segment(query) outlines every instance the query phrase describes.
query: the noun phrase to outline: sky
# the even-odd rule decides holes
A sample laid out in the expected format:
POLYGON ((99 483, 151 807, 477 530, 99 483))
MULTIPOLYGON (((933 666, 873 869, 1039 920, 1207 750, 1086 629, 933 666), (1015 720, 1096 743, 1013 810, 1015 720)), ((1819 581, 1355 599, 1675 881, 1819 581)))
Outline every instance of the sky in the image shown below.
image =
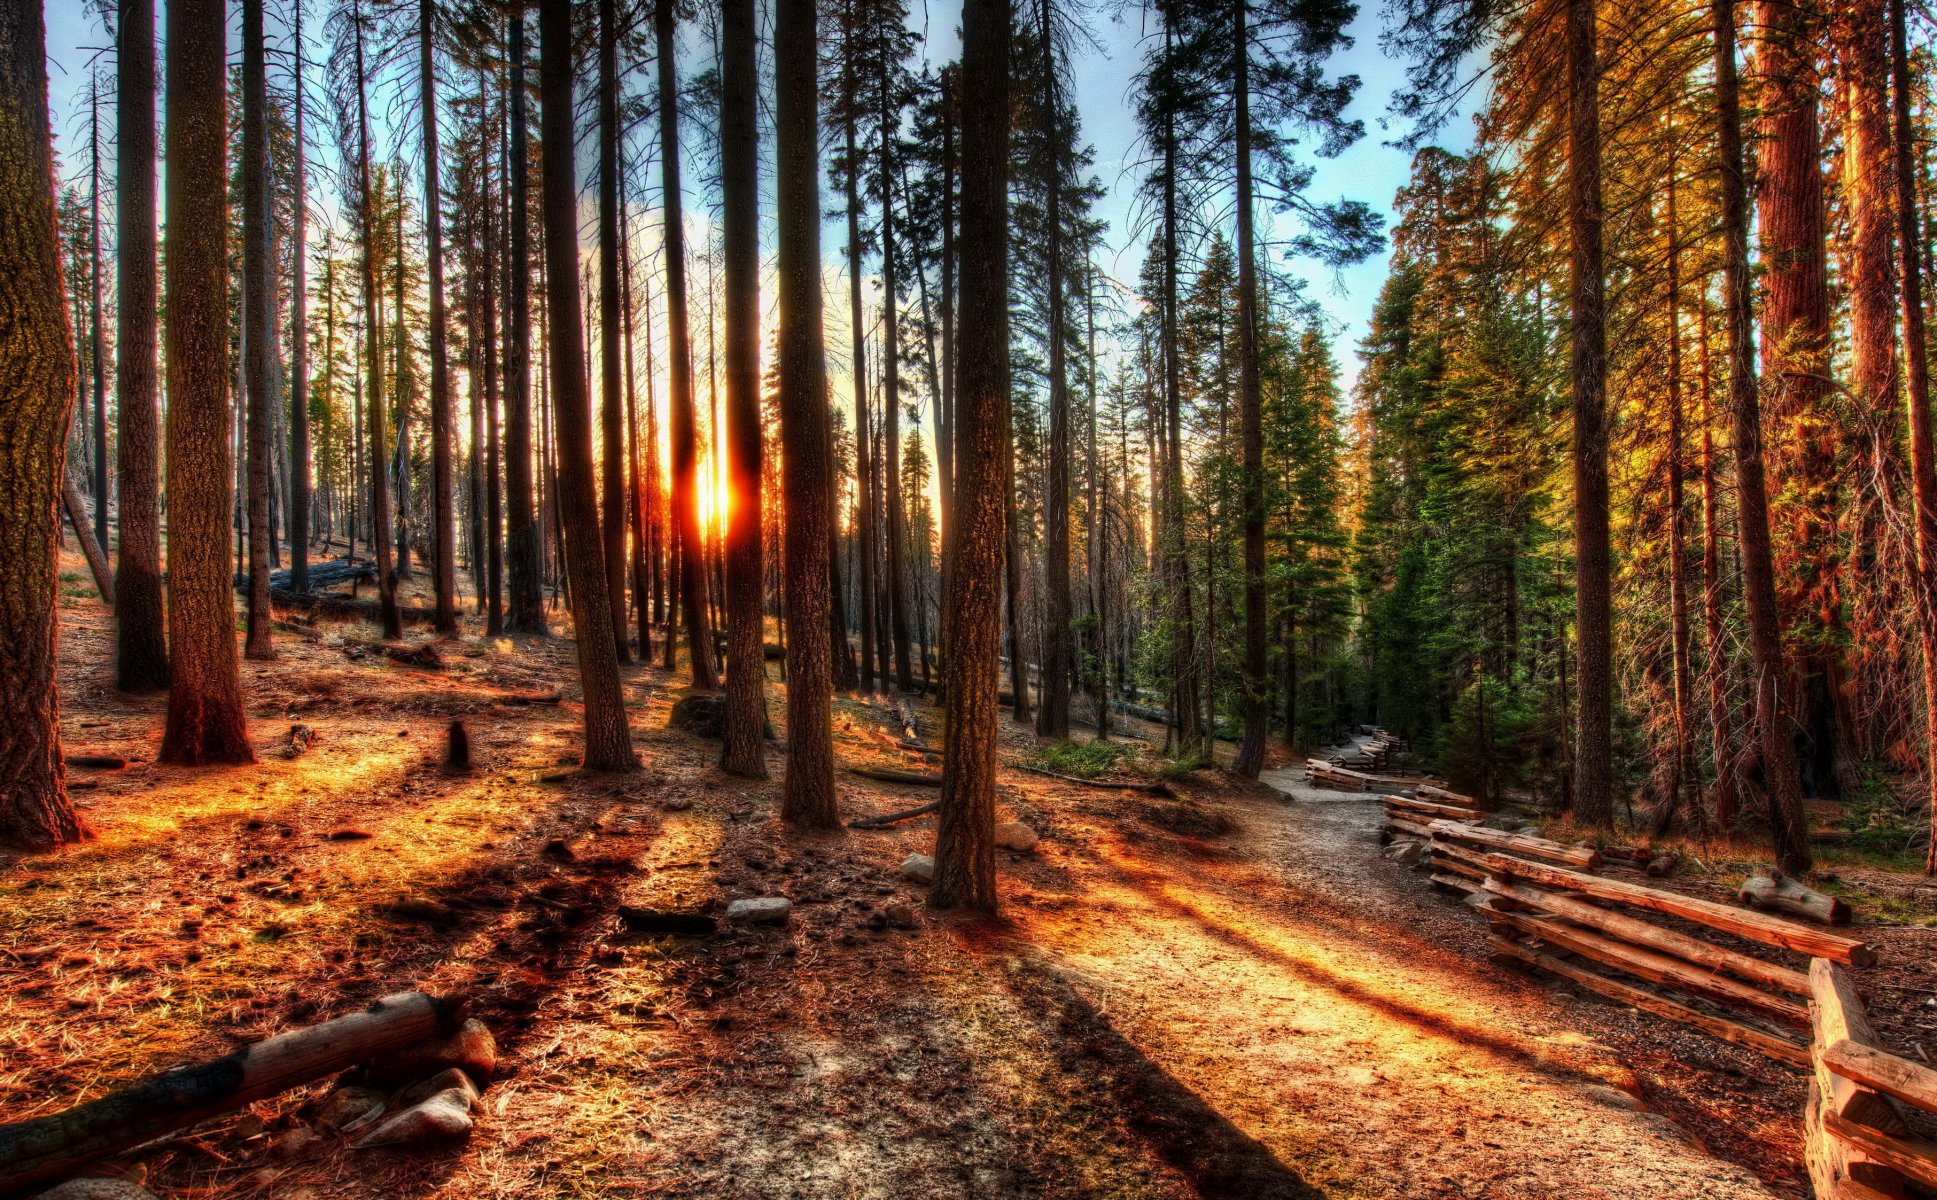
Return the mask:
MULTIPOLYGON (((1139 149, 1132 90, 1140 62, 1147 17, 1141 7, 1125 6, 1118 17, 1092 12, 1092 45, 1078 47, 1073 59, 1073 79, 1083 136, 1096 150, 1095 170, 1108 192, 1097 214, 1109 222, 1101 264, 1119 284, 1135 284, 1145 241, 1135 224, 1134 202, 1140 182, 1139 149)), ((1379 45, 1380 4, 1364 3, 1350 29, 1354 44, 1331 63, 1335 74, 1357 74, 1362 82, 1349 115, 1364 121, 1367 135, 1334 160, 1319 160, 1312 195, 1317 199, 1356 198, 1388 213, 1395 192, 1406 180, 1411 155, 1385 144, 1395 131, 1381 128, 1392 90, 1402 81, 1402 65, 1385 57, 1379 45)), ((105 40, 99 24, 82 0, 49 0, 46 5, 51 99, 56 142, 70 173, 84 166, 86 145, 85 102, 89 54, 105 40)), ((1357 371, 1356 350, 1388 266, 1387 253, 1337 272, 1309 262, 1292 262, 1287 268, 1308 280, 1307 294, 1324 309, 1332 325, 1335 352, 1349 389, 1357 371)), ((914 2, 910 22, 927 36, 926 54, 933 62, 955 56, 959 6, 914 2)), ((328 0, 311 0, 310 54, 322 56, 321 12, 328 0)), ((1463 116, 1442 133, 1450 149, 1465 149, 1470 126, 1463 116)), ((844 235, 837 221, 825 228, 822 242, 831 259, 839 254, 844 235)), ((270 37, 281 35, 281 4, 271 0, 270 37)), ((321 100, 320 77, 312 76, 312 104, 321 100)), ((704 51, 696 47, 683 69, 703 60, 704 51)), ((844 313, 846 305, 830 303, 830 318, 844 313)), ((688 207, 699 208, 699 198, 688 191, 688 207)), ((112 158, 104 152, 104 173, 112 170, 112 158)), ((111 123, 104 114, 104 137, 111 136, 111 123)), ((844 334, 830 328, 830 343, 844 334)))

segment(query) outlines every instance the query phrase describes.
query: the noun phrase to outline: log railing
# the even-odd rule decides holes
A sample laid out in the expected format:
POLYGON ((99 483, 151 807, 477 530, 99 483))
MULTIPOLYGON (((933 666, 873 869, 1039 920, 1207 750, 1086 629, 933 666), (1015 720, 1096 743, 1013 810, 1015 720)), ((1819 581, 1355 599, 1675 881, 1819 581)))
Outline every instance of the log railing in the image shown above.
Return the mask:
POLYGON ((1849 975, 1836 963, 1821 957, 1811 960, 1808 977, 1811 1020, 1809 1063, 1812 1073, 1804 1116, 1806 1165, 1817 1196, 1823 1200, 1871 1200, 1909 1195, 1912 1186, 1937 1189, 1937 1142, 1912 1134, 1902 1106, 1937 1114, 1937 1070, 1884 1051, 1849 975))

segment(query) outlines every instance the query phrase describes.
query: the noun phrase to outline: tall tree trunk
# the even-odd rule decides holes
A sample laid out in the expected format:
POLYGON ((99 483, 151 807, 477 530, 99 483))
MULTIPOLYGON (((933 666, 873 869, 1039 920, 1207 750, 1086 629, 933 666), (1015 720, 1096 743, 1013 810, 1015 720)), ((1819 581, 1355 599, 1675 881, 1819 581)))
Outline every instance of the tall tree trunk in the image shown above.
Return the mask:
POLYGON ((1041 697, 1035 725, 1038 735, 1059 739, 1069 738, 1070 676, 1072 670, 1069 526, 1069 402, 1067 372, 1063 215, 1062 210, 1063 139, 1053 16, 1050 0, 1040 0, 1038 18, 1041 39, 1047 158, 1045 186, 1049 427, 1044 515, 1045 602, 1041 697))
POLYGON ((957 521, 951 573, 945 595, 945 755, 931 904, 941 909, 960 905, 993 914, 997 906, 994 863, 994 779, 996 763, 998 579, 1002 554, 1011 439, 1007 256, 1011 14, 1009 0, 965 0, 963 11, 963 137, 960 373, 957 398, 957 521))
POLYGON ((166 307, 168 556, 167 575, 171 686, 159 760, 184 765, 251 762, 234 632, 235 604, 228 555, 232 476, 229 442, 228 250, 226 21, 224 0, 170 0, 167 6, 166 259, 169 265, 166 307))
POLYGON ((494 177, 487 158, 482 168, 484 191, 481 226, 479 339, 481 348, 485 405, 485 483, 484 494, 486 635, 495 637, 503 633, 503 530, 502 451, 500 427, 501 391, 498 296, 502 262, 498 234, 502 226, 502 209, 494 185, 494 177))
MULTIPOLYGON (((649 539, 648 480, 642 469, 640 450, 641 427, 638 414, 634 354, 634 296, 628 212, 623 191, 619 197, 619 255, 623 317, 626 423, 630 487, 627 494, 632 538, 630 566, 640 661, 648 664, 652 658, 651 622, 648 557, 652 552, 649 539)), ((656 456, 657 444, 649 444, 649 453, 656 456)), ((652 387, 648 360, 648 389, 652 387)), ((619 174, 623 185, 623 169, 619 174)))
POLYGON ((754 0, 724 0, 722 15, 722 104, 720 120, 726 304, 725 353, 727 399, 725 453, 728 467, 726 553, 727 662, 726 717, 721 765, 728 774, 755 779, 767 779, 763 748, 767 721, 763 654, 762 441, 759 386, 758 89, 754 0))
POLYGON ((1597 7, 1595 0, 1568 0, 1567 29, 1570 84, 1568 177, 1570 193, 1572 366, 1576 555, 1576 621, 1578 641, 1578 731, 1574 786, 1574 814, 1584 824, 1606 826, 1612 822, 1611 564, 1605 387, 1606 375, 1603 245, 1597 7))
MULTIPOLYGON (((1204 730, 1196 668, 1195 631, 1188 557, 1185 547, 1183 478, 1181 440, 1181 379, 1178 284, 1180 266, 1178 236, 1180 228, 1178 172, 1181 168, 1174 106, 1166 109, 1163 127, 1163 299, 1159 351, 1163 357, 1164 397, 1163 535, 1170 613, 1173 723, 1177 733, 1177 756, 1186 760, 1209 751, 1212 743, 1204 730)), ((1176 14, 1169 7, 1164 10, 1166 63, 1175 59, 1176 14)))
MULTIPOLYGON (((65 790, 57 685, 58 507, 66 465, 66 442, 75 402, 76 348, 67 308, 56 221, 42 4, 37 0, 0 1, 0 306, 6 310, 9 335, 0 339, 0 845, 39 853, 81 840, 85 831, 65 790)), ((183 31, 191 42, 199 31, 191 21, 183 31)), ((219 34, 221 6, 211 3, 219 34)))
POLYGON ((626 622, 626 538, 629 507, 626 503, 624 419, 621 390, 621 347, 619 235, 619 153, 617 0, 599 0, 599 223, 600 239, 601 469, 603 537, 608 602, 618 662, 630 663, 629 637, 626 622))
POLYGON ((1249 106, 1249 44, 1246 0, 1236 3, 1237 44, 1233 49, 1235 65, 1238 289, 1239 393, 1245 632, 1245 664, 1242 701, 1243 735, 1233 768, 1241 775, 1255 779, 1263 767, 1269 719, 1268 634, 1265 595, 1265 513, 1261 384, 1258 342, 1260 324, 1253 208, 1254 203, 1249 106))
POLYGON ((631 744, 618 661, 613 642, 597 496, 594 483, 589 390, 579 287, 577 199, 573 148, 575 143, 572 85, 572 14, 568 4, 545 4, 540 13, 544 231, 546 240, 552 412, 557 434, 560 515, 566 530, 566 567, 570 575, 570 601, 584 702, 585 747, 583 765, 587 770, 630 771, 639 766, 631 744))
POLYGON ((894 71, 885 63, 880 77, 880 186, 884 339, 883 362, 885 469, 883 473, 886 516, 886 583, 897 688, 904 692, 913 690, 909 624, 907 612, 906 523, 900 474, 899 287, 894 218, 893 187, 899 170, 893 151, 901 119, 900 99, 891 96, 890 81, 894 71))
POLYGON ((434 16, 437 0, 419 0, 419 31, 420 121, 423 135, 430 372, 430 416, 432 447, 432 541, 435 606, 434 625, 439 633, 454 634, 458 631, 456 611, 456 574, 453 452, 454 442, 446 312, 434 46, 435 36, 434 16))
MULTIPOLYGON (((1903 282, 1901 291, 1906 373, 1906 410, 1910 429, 1916 552, 1915 609, 1919 625, 1926 725, 1926 780, 1931 799, 1932 833, 1937 838, 1937 450, 1933 446, 1922 272, 1920 210, 1912 161, 1911 81, 1904 0, 1890 0, 1892 89, 1892 112, 1895 141, 1894 181, 1903 282)), ((1937 839, 1927 849, 1926 873, 1937 873, 1937 839)))
POLYGON ((291 380, 288 426, 289 483, 287 517, 292 591, 308 591, 307 565, 312 515, 312 470, 308 404, 307 247, 307 174, 302 0, 293 0, 292 83, 294 112, 291 247, 293 280, 291 295, 291 380))
POLYGON ((243 93, 241 186, 243 209, 243 288, 247 439, 248 599, 245 656, 253 660, 274 659, 269 588, 271 526, 269 507, 271 435, 270 424, 272 349, 277 336, 275 307, 269 279, 273 266, 272 222, 267 131, 266 52, 264 42, 263 0, 242 0, 243 93))
POLYGON ((1680 233, 1676 158, 1671 151, 1668 174, 1667 231, 1669 354, 1667 389, 1668 443, 1666 454, 1669 483, 1669 573, 1674 755, 1669 797, 1655 821, 1657 833, 1665 831, 1677 807, 1683 807, 1699 829, 1707 825, 1700 804, 1699 775, 1695 751, 1686 547, 1687 516, 1684 489, 1683 374, 1680 311, 1680 233))
POLYGON ((116 586, 117 686, 124 692, 147 693, 167 687, 168 678, 160 555, 158 368, 156 319, 159 305, 156 250, 155 119, 155 0, 123 0, 116 27, 119 80, 117 88, 117 380, 119 537, 116 586))
POLYGON ((1702 449, 1701 481, 1703 525, 1703 603, 1705 654, 1709 716, 1716 777, 1713 810, 1717 829, 1725 831, 1739 808, 1738 749, 1727 697, 1728 656, 1726 652, 1723 611, 1723 584, 1720 545, 1722 536, 1714 441, 1713 386, 1709 300, 1704 287, 1700 305, 1698 370, 1701 395, 1702 449))
POLYGON ((1761 177, 1757 191, 1766 295, 1761 340, 1762 368, 1771 388, 1770 417, 1777 475, 1785 481, 1773 510, 1783 549, 1777 568, 1778 605, 1785 625, 1800 625, 1810 632, 1793 666, 1793 710, 1810 745, 1809 773, 1820 790, 1840 794, 1859 782, 1849 754, 1853 733, 1841 703, 1843 639, 1841 553, 1836 541, 1838 430, 1829 403, 1830 310, 1815 43, 1821 35, 1814 0, 1764 0, 1761 6, 1762 46, 1757 58, 1763 93, 1761 177))
POLYGON ((778 397, 784 502, 785 605, 787 616, 787 762, 780 815, 789 823, 822 828, 838 826, 830 724, 833 657, 829 621, 829 573, 820 566, 832 561, 832 453, 824 346, 819 197, 816 0, 777 0, 774 21, 777 167, 779 328, 778 397))
POLYGON ((672 459, 672 501, 678 533, 679 586, 694 687, 709 690, 718 687, 708 610, 708 591, 698 506, 696 415, 693 390, 680 175, 675 33, 673 0, 657 0, 655 6, 665 254, 664 269, 667 283, 672 459))
POLYGON ((879 678, 876 641, 875 516, 873 501, 872 444, 867 397, 866 326, 862 295, 864 245, 861 233, 861 162, 856 133, 856 111, 859 106, 856 55, 858 21, 853 0, 844 5, 843 88, 842 114, 846 169, 844 173, 852 358, 856 499, 852 537, 856 540, 859 578, 857 583, 860 635, 860 684, 869 693, 875 692, 879 678))
MULTIPOLYGON (((955 466, 954 445, 956 377, 955 283, 957 250, 956 231, 957 130, 959 123, 959 68, 952 64, 941 69, 942 205, 940 306, 941 312, 941 376, 936 424, 939 529, 941 548, 941 576, 944 589, 949 571, 955 512, 955 466)), ((941 654, 946 654, 944 630, 941 654)))
POLYGON ((110 489, 107 466, 106 377, 104 359, 102 314, 103 303, 100 222, 100 150, 99 127, 100 93, 98 72, 90 72, 90 122, 89 145, 90 163, 89 236, 90 272, 90 333, 91 381, 93 400, 93 426, 94 532, 96 541, 105 555, 109 542, 110 489))
POLYGON ((1741 129, 1735 43, 1734 0, 1713 0, 1716 110, 1720 148, 1722 220, 1730 395, 1737 478, 1740 556, 1764 775, 1770 798, 1772 834, 1780 867, 1795 875, 1809 868, 1810 858, 1791 719, 1782 700, 1784 665, 1774 585, 1760 413, 1753 343, 1753 314, 1748 253, 1748 206, 1741 129))
POLYGON ((377 256, 381 253, 376 225, 375 199, 372 188, 367 88, 368 76, 365 66, 363 17, 360 0, 352 0, 351 18, 353 27, 357 120, 358 222, 362 244, 361 263, 364 308, 367 379, 368 462, 370 491, 370 524, 378 578, 380 611, 384 637, 394 639, 401 637, 401 618, 397 607, 386 442, 380 303, 377 256))
POLYGON ((505 276, 506 317, 506 407, 504 443, 507 500, 506 523, 508 601, 505 628, 513 632, 544 635, 548 632, 544 610, 542 567, 542 530, 535 511, 534 451, 531 402, 530 275, 528 188, 529 172, 527 90, 525 75, 525 19, 522 5, 514 5, 508 29, 509 81, 509 144, 506 168, 509 197, 508 240, 509 259, 505 276))
POLYGON ((1005 521, 1003 573, 1006 602, 1003 607, 1007 642, 1009 653, 1012 698, 1012 720, 1018 724, 1029 724, 1032 718, 1029 660, 1022 634, 1022 548, 1020 536, 1021 519, 1015 479, 1014 448, 1012 444, 1005 452, 1005 521))

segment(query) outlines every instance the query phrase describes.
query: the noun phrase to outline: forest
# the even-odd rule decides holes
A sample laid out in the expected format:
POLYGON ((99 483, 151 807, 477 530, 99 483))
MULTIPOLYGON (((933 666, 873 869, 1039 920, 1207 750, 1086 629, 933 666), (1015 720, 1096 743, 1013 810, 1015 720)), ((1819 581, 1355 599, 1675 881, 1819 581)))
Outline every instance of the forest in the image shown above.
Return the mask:
POLYGON ((1937 461, 1927 325, 1937 294, 1937 10, 1914 0, 823 0, 0 0, 0 1198, 722 1195, 726 1197, 1921 1197, 1937 1184, 1937 461))

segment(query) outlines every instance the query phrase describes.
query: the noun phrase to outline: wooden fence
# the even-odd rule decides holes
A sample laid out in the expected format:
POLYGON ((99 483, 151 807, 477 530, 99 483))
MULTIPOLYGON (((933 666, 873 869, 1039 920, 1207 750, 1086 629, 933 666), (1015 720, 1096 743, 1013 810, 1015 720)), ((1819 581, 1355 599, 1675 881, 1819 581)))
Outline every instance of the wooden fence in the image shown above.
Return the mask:
POLYGON ((1804 1117, 1806 1163, 1818 1200, 1873 1200, 1908 1196, 1912 1186, 1937 1190, 1937 1143, 1912 1132, 1904 1107, 1937 1114, 1937 1070, 1883 1050, 1849 974, 1834 961, 1819 957, 1811 960, 1807 980, 1812 1021, 1808 1065, 1813 1072, 1804 1117))

